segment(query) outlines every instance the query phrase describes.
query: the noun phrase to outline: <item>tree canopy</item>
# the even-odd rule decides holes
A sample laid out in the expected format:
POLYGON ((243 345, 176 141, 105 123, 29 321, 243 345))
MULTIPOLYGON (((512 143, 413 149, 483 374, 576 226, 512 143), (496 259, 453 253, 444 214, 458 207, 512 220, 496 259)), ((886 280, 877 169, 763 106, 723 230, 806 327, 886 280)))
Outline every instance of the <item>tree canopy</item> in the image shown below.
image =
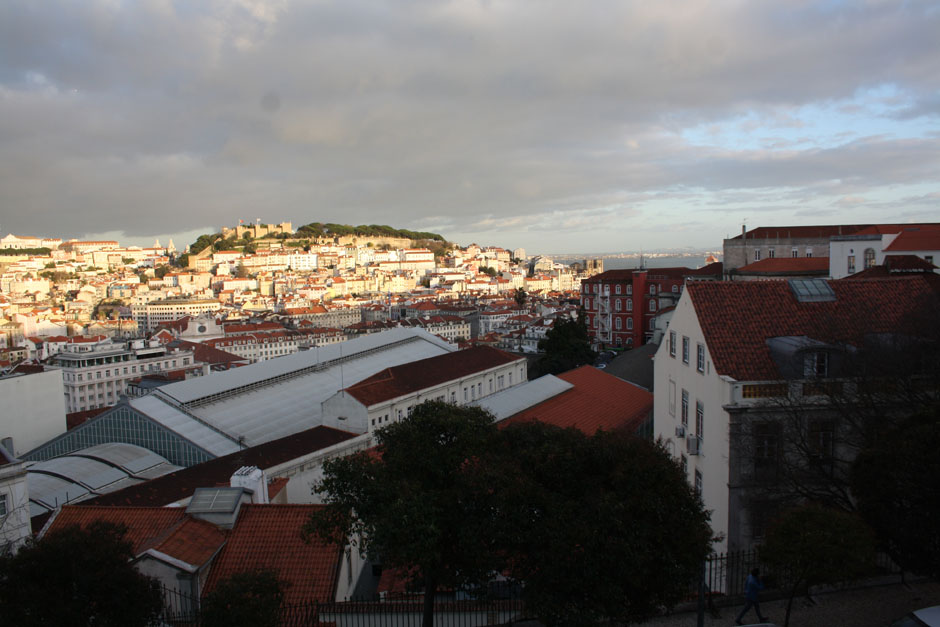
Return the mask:
POLYGON ((71 526, 46 536, 41 541, 29 543, 14 555, 0 558, 0 603, 4 624, 25 626, 40 625, 99 625, 107 627, 134 627, 154 624, 163 606, 162 597, 157 581, 138 572, 129 561, 133 556, 131 543, 124 538, 125 528, 104 522, 94 522, 85 527, 71 526))
POLYGON ((806 590, 812 585, 840 583, 864 575, 874 562, 874 542, 872 532, 855 514, 811 504, 785 512, 773 525, 768 532, 765 544, 760 551, 761 558, 790 589, 784 625, 788 625, 794 596, 801 590, 806 590))
POLYGON ((331 542, 345 543, 349 537, 364 553, 381 557, 383 567, 400 568, 410 572, 425 594, 425 626, 429 624, 434 594, 440 586, 476 585, 500 565, 489 534, 495 494, 488 476, 490 465, 483 462, 492 452, 498 434, 491 415, 477 407, 461 407, 441 402, 427 402, 415 407, 411 417, 377 431, 379 457, 365 454, 329 460, 324 465, 325 478, 316 489, 326 495, 327 506, 311 520, 307 530, 331 542))
POLYGON ((694 581, 711 546, 711 531, 703 505, 688 484, 681 469, 662 447, 625 432, 598 432, 590 437, 575 429, 561 429, 535 422, 508 426, 502 433, 505 458, 509 461, 512 480, 503 524, 513 577, 525 582, 524 592, 527 604, 548 625, 595 625, 604 618, 628 622, 643 620, 680 601, 690 581, 694 581))
POLYGON ((545 353, 536 364, 537 375, 552 374, 558 374, 582 365, 593 363, 596 354, 591 347, 591 343, 582 312, 576 320, 565 317, 556 318, 552 328, 548 331, 543 339, 539 341, 538 348, 545 353))
POLYGON ((929 412, 918 416, 865 451, 855 460, 852 471, 852 487, 861 514, 872 527, 892 558, 902 567, 915 573, 936 577, 940 576, 940 460, 935 447, 940 440, 940 410, 936 406, 929 412))
POLYGON ((273 571, 262 570, 241 572, 219 583, 204 599, 201 606, 200 623, 203 627, 275 627, 279 624, 281 606, 283 599, 283 583, 273 571))
POLYGON ((328 505, 309 522, 308 530, 331 542, 343 542, 351 536, 367 554, 380 556, 383 565, 408 572, 425 593, 425 625, 430 625, 434 591, 441 585, 477 588, 499 571, 525 582, 526 603, 548 625, 588 625, 603 617, 624 620, 640 619, 678 601, 709 550, 711 534, 707 514, 678 467, 661 447, 623 433, 600 433, 590 436, 534 422, 497 429, 491 416, 479 408, 429 402, 416 406, 412 415, 377 432, 379 453, 329 460, 318 488, 328 505))

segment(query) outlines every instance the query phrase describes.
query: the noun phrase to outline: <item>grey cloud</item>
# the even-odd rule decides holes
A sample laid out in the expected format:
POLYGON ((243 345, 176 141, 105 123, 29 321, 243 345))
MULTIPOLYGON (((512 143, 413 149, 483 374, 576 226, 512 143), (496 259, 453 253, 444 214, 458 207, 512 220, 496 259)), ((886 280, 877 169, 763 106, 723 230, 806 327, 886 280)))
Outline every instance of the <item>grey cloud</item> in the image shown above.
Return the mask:
POLYGON ((935 40, 940 17, 927 3, 861 5, 661 2, 641 3, 332 2, 84 3, 23 1, 0 4, 0 195, 4 229, 31 231, 55 225, 59 236, 116 229, 142 235, 260 216, 265 220, 379 222, 422 228, 435 224, 467 234, 497 224, 523 232, 555 228, 588 229, 590 220, 614 219, 614 206, 636 219, 653 193, 675 194, 674 202, 705 209, 732 205, 739 189, 755 191, 758 206, 774 208, 794 198, 766 199, 762 190, 799 187, 792 197, 811 198, 858 192, 820 188, 831 179, 860 188, 937 180, 937 142, 872 138, 826 150, 799 150, 782 143, 764 152, 720 152, 687 146, 676 135, 684 126, 726 120, 754 109, 782 124, 799 125, 782 116, 789 106, 847 98, 859 90, 888 82, 918 101, 903 116, 927 106, 940 88, 935 40))

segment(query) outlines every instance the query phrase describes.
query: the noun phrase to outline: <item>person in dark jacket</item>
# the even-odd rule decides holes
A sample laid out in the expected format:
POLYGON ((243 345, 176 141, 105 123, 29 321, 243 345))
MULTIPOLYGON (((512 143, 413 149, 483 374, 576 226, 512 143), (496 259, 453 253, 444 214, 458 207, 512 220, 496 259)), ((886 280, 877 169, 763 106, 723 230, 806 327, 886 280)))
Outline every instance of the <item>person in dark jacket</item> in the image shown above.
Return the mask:
POLYGON ((763 617, 759 605, 759 592, 765 588, 759 576, 760 572, 758 568, 754 568, 751 572, 746 581, 745 588, 745 596, 746 602, 744 608, 738 616, 736 623, 742 625, 742 618, 753 606, 757 614, 759 622, 767 622, 767 618, 763 617))

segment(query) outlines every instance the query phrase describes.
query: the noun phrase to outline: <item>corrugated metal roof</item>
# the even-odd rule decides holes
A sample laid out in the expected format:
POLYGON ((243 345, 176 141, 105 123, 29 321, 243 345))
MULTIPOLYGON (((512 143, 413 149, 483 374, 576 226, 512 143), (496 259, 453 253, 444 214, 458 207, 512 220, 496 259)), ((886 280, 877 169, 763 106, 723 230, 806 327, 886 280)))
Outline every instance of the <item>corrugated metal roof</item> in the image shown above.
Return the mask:
POLYGON ((106 443, 93 446, 71 454, 102 460, 119 467, 131 474, 137 474, 160 464, 168 464, 167 460, 161 456, 143 447, 126 443, 106 443))
POLYGON ((574 386, 552 375, 547 375, 521 385, 518 385, 493 395, 484 398, 474 403, 492 413, 498 420, 502 420, 570 389, 574 386))
POLYGON ((133 399, 129 402, 133 408, 187 440, 216 456, 224 455, 239 450, 237 438, 234 439, 210 427, 154 395, 150 395, 133 399))
POLYGON ((342 367, 337 365, 299 377, 286 379, 276 384, 226 397, 214 402, 189 408, 190 412, 228 434, 235 439, 242 438, 245 445, 252 446, 295 433, 322 424, 321 403, 344 387, 369 377, 385 368, 443 354, 443 350, 454 351, 452 346, 441 347, 438 343, 415 340, 396 345, 393 349, 369 353, 359 352, 359 356, 342 361, 342 367))
POLYGON ((456 350, 452 345, 421 329, 397 328, 339 343, 326 345, 315 349, 301 352, 203 377, 196 378, 162 387, 161 392, 182 403, 187 403, 300 371, 343 357, 350 358, 357 354, 381 349, 397 342, 411 341, 426 343, 438 349, 433 355, 456 350))

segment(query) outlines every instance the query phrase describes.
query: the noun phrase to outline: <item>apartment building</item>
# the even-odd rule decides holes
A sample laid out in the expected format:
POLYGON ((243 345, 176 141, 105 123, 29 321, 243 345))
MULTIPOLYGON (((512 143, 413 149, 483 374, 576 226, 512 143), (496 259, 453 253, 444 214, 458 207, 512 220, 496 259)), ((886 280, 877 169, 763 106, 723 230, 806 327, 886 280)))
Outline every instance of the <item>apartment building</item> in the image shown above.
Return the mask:
POLYGON ((169 298, 148 302, 135 302, 131 308, 133 317, 138 324, 139 328, 147 333, 151 333, 161 324, 175 321, 185 316, 196 317, 206 312, 213 312, 221 309, 221 304, 218 300, 208 299, 169 298))
POLYGON ((195 366, 193 351, 168 349, 157 341, 134 340, 127 342, 113 342, 109 338, 94 342, 71 342, 52 358, 51 364, 62 370, 66 408, 69 413, 114 405, 125 392, 129 381, 142 375, 191 368, 195 366))

